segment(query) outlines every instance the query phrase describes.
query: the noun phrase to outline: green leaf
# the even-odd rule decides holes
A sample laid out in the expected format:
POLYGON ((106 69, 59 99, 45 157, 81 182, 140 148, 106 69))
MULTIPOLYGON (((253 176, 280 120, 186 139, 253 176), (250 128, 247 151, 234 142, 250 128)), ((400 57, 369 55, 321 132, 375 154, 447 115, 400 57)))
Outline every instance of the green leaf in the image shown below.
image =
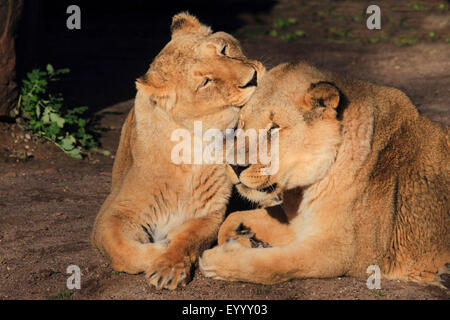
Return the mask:
POLYGON ((293 25, 298 23, 298 20, 295 18, 288 18, 288 24, 293 25))
POLYGON ((282 35, 282 39, 290 41, 290 40, 294 40, 295 38, 295 36, 294 35, 290 33, 285 33, 287 34, 282 35))
POLYGON ((83 106, 81 107, 77 107, 72 109, 68 111, 69 114, 73 113, 74 114, 81 114, 88 110, 88 107, 87 106, 83 106))
POLYGON ((81 118, 79 119, 78 120, 78 125, 81 127, 85 127, 85 126, 87 122, 85 119, 81 118))
POLYGON ((48 73, 51 75, 54 74, 54 69, 52 65, 51 64, 47 64, 46 68, 48 73))
POLYGON ((63 139, 61 140, 60 145, 63 149, 68 151, 73 149, 76 142, 76 140, 73 136, 69 135, 68 135, 63 139))
POLYGON ((60 134, 61 130, 62 129, 58 126, 56 122, 51 122, 49 126, 46 127, 46 130, 45 135, 50 138, 54 140, 56 136, 60 134))
POLYGON ((56 123, 57 124, 59 128, 63 128, 65 121, 63 118, 56 113, 50 113, 50 119, 51 121, 56 123))
POLYGON ((82 159, 81 150, 80 148, 75 148, 69 151, 67 151, 67 155, 68 154, 74 158, 78 159, 82 159))
POLYGON ((50 118, 49 114, 52 112, 52 108, 50 107, 46 107, 44 110, 42 117, 42 120, 44 124, 46 124, 50 123, 50 118))
POLYGON ((62 69, 58 69, 56 72, 56 74, 65 74, 70 73, 70 69, 68 68, 64 68, 62 69))
POLYGON ((111 154, 111 152, 110 151, 105 149, 101 149, 100 152, 105 156, 110 156, 111 154))
POLYGON ((99 153, 105 156, 110 156, 111 154, 111 152, 109 150, 105 149, 93 148, 92 151, 95 152, 99 153))
POLYGON ((301 30, 297 30, 295 33, 296 36, 300 37, 304 37, 306 35, 305 31, 301 30))

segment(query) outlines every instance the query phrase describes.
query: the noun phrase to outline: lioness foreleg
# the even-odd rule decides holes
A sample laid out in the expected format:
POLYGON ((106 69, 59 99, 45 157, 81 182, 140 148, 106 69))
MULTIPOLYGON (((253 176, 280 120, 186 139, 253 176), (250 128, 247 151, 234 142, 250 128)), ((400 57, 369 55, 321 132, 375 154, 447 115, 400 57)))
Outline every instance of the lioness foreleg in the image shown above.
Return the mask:
POLYGON ((191 268, 203 250, 210 246, 215 239, 220 225, 223 219, 223 213, 216 213, 203 217, 190 220, 174 229, 168 234, 169 242, 166 252, 156 259, 149 269, 145 272, 150 284, 158 288, 174 289, 180 284, 184 286, 188 281, 190 277, 191 268))
POLYGON ((234 212, 227 217, 220 228, 218 235, 218 244, 221 245, 231 238, 237 240, 244 245, 251 246, 250 242, 245 237, 241 237, 238 230, 240 226, 247 228, 254 234, 255 238, 269 244, 271 246, 284 246, 295 240, 295 235, 281 210, 267 208, 261 209, 234 212))
POLYGON ((200 269, 205 276, 228 281, 242 281, 266 284, 272 284, 295 278, 304 278, 308 277, 319 278, 340 276, 345 273, 349 265, 351 255, 341 246, 337 245, 339 241, 335 242, 325 241, 312 238, 308 240, 297 241, 285 247, 259 248, 248 248, 235 241, 229 241, 218 247, 205 251, 199 262, 200 269))

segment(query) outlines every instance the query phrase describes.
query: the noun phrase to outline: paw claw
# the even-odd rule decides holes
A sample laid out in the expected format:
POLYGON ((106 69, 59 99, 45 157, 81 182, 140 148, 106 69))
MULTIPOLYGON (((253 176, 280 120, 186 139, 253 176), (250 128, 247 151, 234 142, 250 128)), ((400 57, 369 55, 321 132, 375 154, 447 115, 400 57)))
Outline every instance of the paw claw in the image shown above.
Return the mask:
POLYGON ((176 289, 178 285, 185 285, 187 282, 187 270, 190 269, 190 265, 186 265, 183 260, 183 262, 173 262, 168 259, 161 258, 155 262, 151 268, 147 271, 146 276, 149 285, 153 286, 157 289, 167 289, 172 290, 176 289))

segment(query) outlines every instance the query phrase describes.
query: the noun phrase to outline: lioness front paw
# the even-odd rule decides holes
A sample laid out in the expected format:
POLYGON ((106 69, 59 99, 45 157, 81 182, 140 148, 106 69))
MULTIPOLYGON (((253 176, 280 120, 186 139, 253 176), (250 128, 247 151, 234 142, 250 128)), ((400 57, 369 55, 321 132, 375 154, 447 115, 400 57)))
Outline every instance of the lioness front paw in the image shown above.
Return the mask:
POLYGON ((176 289, 178 285, 185 286, 189 280, 191 265, 189 257, 180 258, 172 257, 169 255, 163 255, 157 259, 146 273, 146 277, 149 285, 154 286, 158 289, 162 289, 163 288, 167 289, 172 290, 176 289))
POLYGON ((233 276, 239 269, 240 261, 236 260, 235 253, 243 249, 248 249, 239 242, 231 239, 220 246, 205 251, 199 261, 199 269, 205 277, 210 277, 215 279, 233 281, 238 280, 233 276))
POLYGON ((256 237, 254 232, 252 232, 250 228, 246 226, 241 222, 236 227, 228 236, 228 240, 234 240, 238 242, 242 245, 246 247, 253 248, 267 248, 271 246, 267 243, 261 240, 256 237))

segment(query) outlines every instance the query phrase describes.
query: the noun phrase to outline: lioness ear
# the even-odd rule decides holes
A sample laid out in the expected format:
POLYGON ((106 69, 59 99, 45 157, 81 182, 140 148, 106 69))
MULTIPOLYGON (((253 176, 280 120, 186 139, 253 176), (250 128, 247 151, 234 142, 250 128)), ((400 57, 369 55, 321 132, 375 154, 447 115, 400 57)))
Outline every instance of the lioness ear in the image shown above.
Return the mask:
POLYGON ((174 104, 173 98, 168 86, 163 79, 154 73, 149 72, 136 80, 136 87, 139 92, 141 92, 155 102, 160 106, 165 108, 166 110, 170 110, 174 104))
POLYGON ((326 107, 334 109, 338 107, 340 100, 340 93, 338 89, 334 84, 327 82, 322 81, 311 85, 300 101, 301 106, 307 110, 311 110, 317 107, 326 107))
POLYGON ((177 35, 185 33, 201 33, 207 35, 213 31, 209 27, 201 24, 197 18, 193 16, 186 12, 183 12, 176 15, 172 18, 171 30, 172 34, 172 38, 177 35))

